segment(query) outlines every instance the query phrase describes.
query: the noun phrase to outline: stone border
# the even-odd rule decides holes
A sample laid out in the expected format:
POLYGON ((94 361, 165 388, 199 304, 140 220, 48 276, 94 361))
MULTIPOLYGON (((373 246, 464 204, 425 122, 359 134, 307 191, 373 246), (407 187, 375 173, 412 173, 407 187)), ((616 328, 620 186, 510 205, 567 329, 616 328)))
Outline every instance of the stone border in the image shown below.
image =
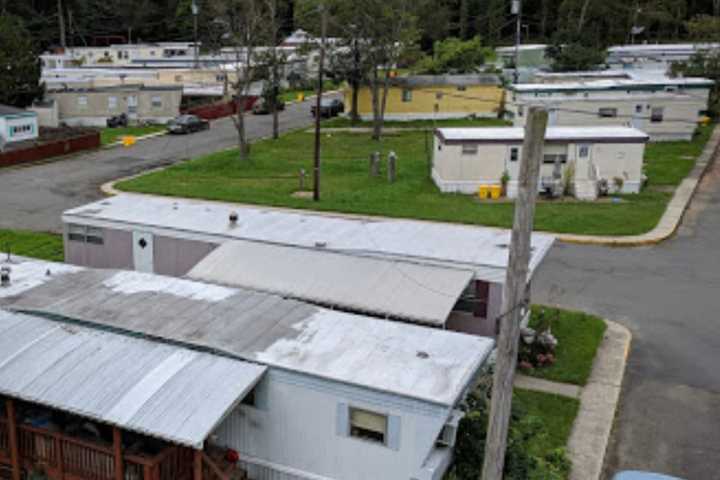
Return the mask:
POLYGON ((603 340, 596 354, 591 375, 580 396, 581 404, 568 441, 567 450, 572 463, 569 480, 599 480, 602 476, 605 457, 613 427, 632 336, 630 330, 618 323, 606 320, 607 328, 603 340))

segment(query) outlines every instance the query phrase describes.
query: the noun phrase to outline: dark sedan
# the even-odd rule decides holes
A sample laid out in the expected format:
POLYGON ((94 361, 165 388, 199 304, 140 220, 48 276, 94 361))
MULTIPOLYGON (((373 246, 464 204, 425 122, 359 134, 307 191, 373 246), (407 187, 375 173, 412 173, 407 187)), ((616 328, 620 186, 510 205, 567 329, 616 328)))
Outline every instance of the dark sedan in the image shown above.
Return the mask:
MULTIPOLYGON (((322 99, 320 106, 320 118, 330 118, 338 115, 344 112, 344 105, 342 101, 338 99, 322 99)), ((311 108, 311 113, 313 117, 317 115, 316 114, 317 107, 314 103, 311 108)))
POLYGON ((199 131, 206 130, 210 128, 209 122, 194 115, 181 115, 170 121, 167 127, 169 133, 176 134, 186 134, 199 131))

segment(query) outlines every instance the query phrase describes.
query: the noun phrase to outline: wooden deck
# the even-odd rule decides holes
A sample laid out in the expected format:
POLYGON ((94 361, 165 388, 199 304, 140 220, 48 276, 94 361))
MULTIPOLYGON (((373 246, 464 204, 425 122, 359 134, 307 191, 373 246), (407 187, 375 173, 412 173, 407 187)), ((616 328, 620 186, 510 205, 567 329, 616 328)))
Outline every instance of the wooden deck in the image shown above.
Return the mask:
MULTIPOLYGON (((133 454, 122 451, 120 429, 114 428, 114 444, 109 446, 77 438, 58 432, 13 422, 10 415, 5 418, 0 417, 0 466, 5 466, 10 472, 17 463, 18 473, 13 474, 12 480, 20 480, 19 470, 29 471, 42 468, 49 479, 56 480, 245 480, 245 472, 238 469, 235 464, 224 464, 221 457, 209 455, 205 452, 170 444, 156 455, 133 454)), ((8 413, 13 413, 13 406, 8 406, 8 413)))

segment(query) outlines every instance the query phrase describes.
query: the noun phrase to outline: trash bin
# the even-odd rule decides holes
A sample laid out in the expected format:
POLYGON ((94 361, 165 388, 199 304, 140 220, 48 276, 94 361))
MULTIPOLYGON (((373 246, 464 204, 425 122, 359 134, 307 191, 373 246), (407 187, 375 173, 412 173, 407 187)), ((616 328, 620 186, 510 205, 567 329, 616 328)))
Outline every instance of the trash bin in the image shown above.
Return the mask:
POLYGON ((502 191, 502 187, 499 185, 494 185, 490 186, 490 197, 494 200, 500 199, 502 191))
POLYGON ((304 92, 299 92, 297 95, 297 101, 301 102, 304 101, 305 97, 305 96, 304 92))
POLYGON ((123 136, 122 139, 122 143, 124 147, 129 147, 135 144, 136 142, 136 137, 134 136, 123 136))
POLYGON ((481 199, 488 199, 489 197, 490 190, 488 185, 480 185, 478 189, 478 197, 481 199))

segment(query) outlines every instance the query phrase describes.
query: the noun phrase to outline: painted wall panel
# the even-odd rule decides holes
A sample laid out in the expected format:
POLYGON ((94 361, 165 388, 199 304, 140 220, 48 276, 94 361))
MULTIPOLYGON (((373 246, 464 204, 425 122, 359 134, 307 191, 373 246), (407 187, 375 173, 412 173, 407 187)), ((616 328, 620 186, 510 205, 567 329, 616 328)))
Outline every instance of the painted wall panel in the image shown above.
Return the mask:
POLYGON ((193 240, 174 238, 163 236, 155 236, 154 262, 155 268, 155 273, 172 276, 183 276, 201 260, 208 254, 217 247, 217 244, 193 240))

